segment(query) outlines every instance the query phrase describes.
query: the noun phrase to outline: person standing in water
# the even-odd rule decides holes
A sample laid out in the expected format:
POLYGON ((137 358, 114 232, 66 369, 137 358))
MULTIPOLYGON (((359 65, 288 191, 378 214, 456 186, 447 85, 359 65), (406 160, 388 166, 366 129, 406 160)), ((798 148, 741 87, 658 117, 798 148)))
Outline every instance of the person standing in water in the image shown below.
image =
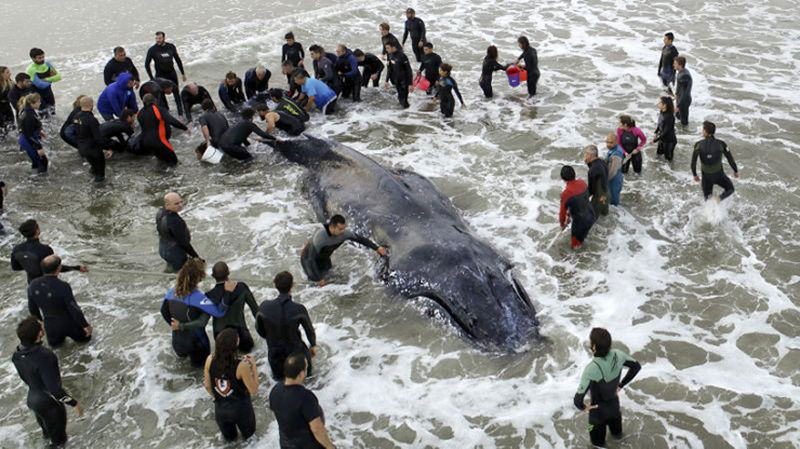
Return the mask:
POLYGON ((175 286, 169 289, 163 299, 160 311, 162 316, 172 331, 172 346, 176 355, 181 358, 189 357, 193 367, 203 367, 210 353, 210 344, 205 329, 210 317, 223 317, 230 306, 231 300, 231 293, 236 289, 236 282, 230 281, 225 282, 223 297, 219 303, 215 303, 197 288, 205 277, 205 264, 201 259, 191 258, 185 263, 178 273, 175 286))
POLYGON ((174 192, 169 192, 164 197, 164 206, 156 215, 156 227, 159 237, 159 254, 173 272, 178 272, 189 258, 200 258, 191 244, 191 235, 185 222, 179 214, 183 209, 184 201, 180 195, 174 192))
POLYGON ((527 82, 528 97, 531 98, 536 95, 538 82, 540 75, 538 64, 538 54, 536 49, 530 45, 528 38, 524 36, 518 37, 518 45, 522 52, 516 63, 519 66, 527 71, 527 82), (520 61, 522 61, 523 65, 520 65, 520 61))
POLYGON ((48 168, 49 162, 42 144, 42 139, 46 138, 45 134, 42 130, 42 123, 37 112, 41 109, 42 101, 40 95, 35 92, 24 97, 20 100, 19 107, 21 111, 18 121, 19 125, 19 133, 18 142, 22 151, 25 151, 31 161, 31 168, 36 170, 41 174, 46 173, 48 168))
MULTIPOLYGON (((230 306, 224 317, 213 317, 213 331, 215 340, 224 329, 232 329, 237 332, 239 344, 238 349, 243 353, 251 352, 254 342, 247 326, 243 306, 248 305, 255 321, 258 311, 258 306, 249 287, 243 282, 237 282, 236 288, 230 294, 231 299, 230 306)), ((230 273, 228 265, 224 262, 217 262, 212 269, 212 276, 216 282, 215 287, 204 294, 215 303, 220 304, 225 295, 225 283, 229 281, 230 273)))
POLYGON ((426 91, 426 94, 430 95, 433 93, 434 87, 440 78, 440 68, 442 64, 442 60, 440 56, 433 51, 434 46, 431 42, 426 42, 423 48, 424 54, 421 61, 420 66, 417 72, 417 76, 420 76, 424 70, 424 75, 430 85, 426 91))
POLYGON ((390 32, 390 24, 384 22, 379 25, 379 29, 381 36, 381 42, 382 54, 388 59, 388 51, 386 45, 393 44, 394 48, 402 50, 402 46, 395 36, 390 32))
POLYGON ((628 115, 621 115, 619 118, 620 125, 616 131, 617 141, 629 157, 623 165, 622 169, 623 173, 627 173, 632 163, 635 173, 640 174, 642 170, 643 157, 642 152, 647 139, 641 129, 636 126, 636 122, 628 115))
POLYGON ((246 101, 245 95, 243 91, 243 82, 234 72, 229 71, 226 75, 224 80, 220 84, 218 91, 219 98, 227 110, 234 113, 238 113, 241 107, 246 101))
POLYGON ((45 59, 45 52, 38 48, 32 48, 29 54, 32 61, 27 67, 26 72, 29 76, 37 93, 41 96, 41 103, 40 112, 46 117, 55 112, 55 100, 52 88, 52 84, 62 80, 62 75, 54 68, 52 64, 45 59))
POLYGON ((152 154, 160 160, 170 165, 176 165, 178 161, 175 151, 170 141, 173 126, 184 131, 189 130, 186 126, 170 114, 169 111, 161 107, 156 104, 156 98, 151 94, 146 94, 143 98, 143 108, 138 112, 137 119, 141 127, 140 148, 140 152, 146 154, 152 154))
POLYGON ((170 80, 175 85, 172 92, 180 116, 182 110, 179 94, 179 83, 177 74, 174 67, 176 63, 181 74, 182 80, 185 84, 187 80, 182 61, 174 44, 165 41, 165 33, 161 31, 155 32, 155 44, 148 49, 144 63, 146 71, 150 80, 154 80, 154 78, 164 78, 170 80), (151 68, 151 62, 155 62, 155 75, 154 77, 151 68))
POLYGON ((586 183, 582 180, 576 180, 576 174, 573 168, 569 164, 562 167, 560 175, 566 185, 565 189, 561 194, 561 199, 559 216, 560 228, 565 229, 570 218, 572 222, 571 227, 571 245, 572 249, 579 249, 582 245, 591 228, 595 221, 595 217, 589 199, 586 183))
POLYGON ((361 49, 357 49, 352 53, 355 55, 359 65, 364 67, 362 74, 362 88, 367 88, 371 80, 373 87, 379 87, 381 74, 385 67, 382 61, 378 57, 371 53, 364 53, 361 49))
POLYGON ((594 214, 598 218, 602 215, 608 215, 608 167, 604 160, 600 159, 598 149, 595 145, 589 145, 584 150, 584 161, 589 168, 588 173, 588 191, 591 199, 591 203, 594 214))
POLYGON ((304 271, 310 281, 317 282, 319 286, 324 286, 326 282, 325 278, 332 267, 331 256, 345 241, 353 241, 373 250, 381 256, 386 256, 386 249, 367 238, 355 234, 347 229, 346 221, 344 217, 338 214, 331 217, 330 221, 322 226, 306 244, 301 253, 301 264, 304 271))
MULTIPOLYGON (((53 248, 39 241, 41 230, 36 220, 28 219, 21 224, 18 229, 20 233, 26 240, 26 241, 14 247, 11 254, 11 266, 13 271, 25 271, 27 276, 27 283, 29 284, 35 279, 43 275, 41 263, 46 257, 54 254, 53 248)), ((73 271, 88 272, 88 267, 84 265, 62 265, 60 272, 66 272, 73 271)))
POLYGON ((668 162, 672 162, 675 148, 677 144, 677 140, 675 132, 675 116, 673 104, 671 97, 666 96, 662 96, 657 105, 660 112, 653 142, 658 142, 657 155, 663 155, 668 162))
POLYGON ((452 76, 452 66, 449 64, 443 63, 439 69, 440 80, 437 82, 439 86, 437 93, 437 97, 440 102, 440 109, 445 118, 450 118, 453 116, 455 105, 455 100, 453 93, 454 91, 462 106, 462 107, 466 107, 455 80, 452 76))
POLYGON ((409 35, 411 36, 411 40, 412 50, 415 56, 417 62, 422 62, 422 55, 423 45, 427 42, 425 25, 423 21, 415 15, 415 10, 412 8, 407 8, 406 13, 407 21, 406 19, 402 45, 404 46, 409 35))
POLYGON ((9 68, 4 66, 0 66, 0 139, 4 139, 15 124, 15 114, 9 99, 9 95, 15 85, 11 77, 11 72, 9 68))
POLYGON ((192 120, 191 108, 196 105, 202 105, 207 100, 212 102, 212 108, 213 106, 213 100, 207 89, 202 86, 197 85, 194 81, 185 85, 181 92, 180 96, 183 107, 184 115, 188 124, 192 120))
POLYGON ((388 65, 385 87, 388 88, 389 81, 394 85, 397 91, 398 101, 405 110, 410 107, 408 100, 409 93, 412 88, 413 78, 413 71, 407 57, 396 43, 388 42, 386 46, 388 65))
POLYGON ((45 439, 50 441, 50 446, 56 448, 63 447, 68 438, 66 432, 67 417, 65 405, 74 408, 79 416, 83 416, 83 409, 80 403, 66 392, 62 386, 58 358, 51 350, 43 346, 44 330, 42 323, 37 318, 30 316, 21 321, 18 325, 16 332, 20 342, 12 357, 12 361, 21 379, 28 387, 26 406, 33 412, 45 439))
POLYGON ((503 71, 507 70, 508 65, 504 66, 498 63, 498 51, 496 46, 492 45, 487 48, 486 56, 483 61, 481 75, 479 82, 479 84, 486 98, 493 98, 492 82, 493 72, 503 70, 503 71))
POLYGON ((621 169, 625 158, 624 151, 617 143, 616 133, 609 133, 606 138, 606 147, 608 151, 606 158, 606 163, 608 167, 608 179, 610 199, 610 205, 619 206, 621 193, 624 181, 624 176, 621 169))
POLYGON ((682 56, 678 56, 674 61, 674 67, 677 72, 676 79, 676 86, 675 95, 677 111, 676 116, 680 121, 682 126, 687 126, 689 117, 689 108, 692 102, 692 98, 691 94, 693 82, 692 77, 686 66, 686 58, 682 56))
POLYGON ((255 433, 256 427, 255 414, 250 396, 257 394, 259 383, 258 371, 254 359, 248 355, 240 359, 236 351, 241 343, 236 331, 232 329, 225 329, 218 334, 215 340, 215 350, 213 355, 209 355, 205 362, 204 373, 204 385, 208 393, 214 398, 215 408, 215 419, 223 436, 226 441, 234 441, 237 437, 237 428, 243 440, 247 440, 255 433))
POLYGON ((104 82, 106 86, 111 85, 116 79, 118 75, 124 72, 130 73, 135 82, 133 87, 134 89, 139 87, 140 79, 140 74, 130 58, 126 56, 126 52, 124 48, 120 46, 114 48, 113 53, 113 57, 109 60, 104 69, 104 82))
MULTIPOLYGON (((304 59, 305 55, 303 47, 301 43, 295 41, 295 37, 292 31, 285 34, 285 39, 286 43, 282 45, 282 51, 281 62, 290 61, 295 68, 304 67, 304 59)), ((287 76, 287 80, 291 86, 291 82, 292 84, 291 71, 287 76)))
POLYGON ((717 201, 723 200, 734 193, 734 185, 723 170, 722 161, 723 154, 734 172, 734 177, 738 178, 739 174, 737 165, 725 142, 715 138, 716 125, 709 121, 704 121, 702 133, 703 139, 695 144, 691 162, 691 169, 695 182, 701 182, 703 194, 706 201, 711 195, 715 184, 725 189, 717 201), (699 158, 701 163, 702 179, 697 175, 696 166, 699 158))
POLYGON ((84 96, 80 101, 80 105, 81 111, 75 119, 75 124, 77 125, 76 136, 79 154, 90 163, 90 174, 94 176, 94 183, 104 182, 105 178, 106 159, 112 157, 112 152, 107 149, 107 142, 103 137, 100 130, 100 125, 93 112, 94 103, 92 97, 84 96))
POLYGON ((671 89, 670 85, 675 81, 674 59, 679 55, 677 48, 673 45, 674 39, 674 34, 671 32, 666 32, 663 39, 664 45, 662 48, 658 69, 658 74, 665 88, 667 88, 669 93, 671 94, 671 89))
POLYGON ((602 328, 593 328, 590 333, 589 343, 593 356, 592 361, 587 365, 582 374, 578 389, 572 401, 577 409, 589 415, 589 430, 591 442, 594 446, 605 447, 607 427, 615 437, 620 438, 622 434, 622 419, 619 398, 619 392, 636 377, 641 368, 640 364, 624 352, 616 349, 611 349, 612 340, 609 332, 602 328), (591 402, 589 406, 584 403, 584 398, 587 392, 591 392, 591 402), (629 368, 624 377, 620 380, 623 367, 629 368))

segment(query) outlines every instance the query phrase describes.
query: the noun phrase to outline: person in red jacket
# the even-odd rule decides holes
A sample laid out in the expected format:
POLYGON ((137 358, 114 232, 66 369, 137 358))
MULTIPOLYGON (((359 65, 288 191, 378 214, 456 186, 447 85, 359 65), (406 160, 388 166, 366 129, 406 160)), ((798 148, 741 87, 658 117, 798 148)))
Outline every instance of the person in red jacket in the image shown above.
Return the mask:
POLYGON ((576 180, 576 174, 573 168, 568 165, 564 165, 561 170, 561 178, 566 184, 565 190, 561 194, 561 201, 559 217, 561 228, 564 229, 571 218, 571 245, 573 249, 577 249, 581 247, 584 240, 595 221, 595 217, 591 206, 586 182, 582 180, 576 180))

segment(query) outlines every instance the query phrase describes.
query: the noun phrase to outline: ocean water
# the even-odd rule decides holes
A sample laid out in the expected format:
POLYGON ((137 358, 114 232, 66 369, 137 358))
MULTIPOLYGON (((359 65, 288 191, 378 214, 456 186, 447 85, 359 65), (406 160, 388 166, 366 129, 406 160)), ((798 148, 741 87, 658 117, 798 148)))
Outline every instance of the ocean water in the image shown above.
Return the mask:
MULTIPOLYGON (((574 2, 320 2, 175 1, 168 4, 147 0, 129 5, 103 0, 88 5, 48 0, 39 2, 35 27, 26 4, 7 5, 0 23, 4 43, 0 63, 23 69, 30 46, 41 46, 65 78, 55 86, 61 119, 77 94, 100 95, 103 67, 115 45, 124 45, 143 75, 143 58, 157 28, 178 46, 190 77, 213 92, 228 69, 240 73, 262 61, 273 72, 272 84, 284 87, 279 62, 283 34, 290 29, 306 47, 314 43, 380 52, 377 24, 388 20, 400 38, 405 7, 416 7, 440 56, 452 65, 467 105, 446 121, 423 93, 412 94, 410 110, 401 110, 390 90, 368 88, 357 106, 345 100, 335 117, 313 118, 310 134, 336 139, 388 166, 412 169, 430 178, 459 208, 474 232, 515 262, 517 275, 535 303, 544 339, 515 354, 484 353, 462 339, 446 320, 430 317, 423 303, 390 296, 377 279, 375 255, 348 245, 336 253, 336 283, 319 289, 301 282, 294 296, 310 309, 320 343, 316 375, 309 381, 327 415, 329 432, 339 448, 587 448, 586 417, 571 406, 580 375, 590 357, 584 343, 592 326, 608 327, 618 347, 632 354, 644 368, 622 395, 625 439, 608 443, 611 448, 791 448, 800 446, 800 244, 799 143, 800 14, 794 1, 574 2), (689 128, 681 130, 673 164, 655 158, 655 145, 646 146, 644 173, 626 177, 621 206, 595 225, 583 250, 574 254, 557 228, 560 165, 571 162, 583 178, 582 146, 601 143, 623 113, 631 114, 651 139, 661 82, 655 77, 663 32, 672 30, 695 80, 689 128), (691 150, 705 119, 713 120, 736 158, 742 174, 730 201, 704 203, 689 170, 691 150), (495 75, 495 99, 483 100, 477 82, 486 45, 498 45, 501 63, 517 58, 516 37, 525 33, 538 50, 542 75, 536 100, 526 102, 523 88, 508 88, 501 73, 495 75)), ((299 249, 319 225, 299 186, 304 171, 259 145, 255 164, 204 166, 194 160, 193 148, 201 138, 198 128, 173 138, 182 165, 167 170, 151 160, 114 156, 105 187, 92 187, 86 165, 57 137, 60 119, 46 128, 52 167, 48 177, 31 176, 27 160, 11 140, 0 144, 0 174, 11 187, 2 221, 11 231, 29 216, 41 222, 43 237, 69 263, 80 261, 95 269, 87 274, 65 274, 96 333, 87 346, 68 344, 58 350, 65 387, 88 408, 82 419, 69 412, 70 448, 276 447, 278 430, 266 398, 271 385, 263 340, 254 351, 263 383, 256 399, 257 432, 250 442, 224 445, 213 418, 213 404, 201 384, 201 374, 173 356, 168 329, 158 311, 169 277, 102 273, 102 268, 160 273, 154 217, 164 193, 172 189, 184 195, 195 247, 207 261, 226 260, 239 279, 247 279, 259 301, 276 296, 268 281, 285 268, 300 278, 299 249)), ((43 447, 45 443, 25 403, 25 390, 9 360, 16 344, 15 325, 27 312, 24 277, 0 263, 0 296, 0 430, 1 448, 43 447)), ((0 239, 4 259, 20 237, 12 234, 0 239)))

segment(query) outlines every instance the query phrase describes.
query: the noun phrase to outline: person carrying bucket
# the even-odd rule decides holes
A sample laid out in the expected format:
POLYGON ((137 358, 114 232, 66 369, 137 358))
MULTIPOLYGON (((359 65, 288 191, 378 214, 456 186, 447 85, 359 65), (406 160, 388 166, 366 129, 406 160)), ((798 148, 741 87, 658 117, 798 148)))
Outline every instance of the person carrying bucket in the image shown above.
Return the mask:
POLYGON ((538 57, 536 49, 530 45, 528 38, 524 36, 518 37, 518 45, 522 52, 516 63, 517 67, 524 69, 527 73, 527 81, 528 97, 531 98, 536 94, 538 81, 540 76, 538 65, 538 57), (524 64, 519 64, 521 60, 524 64))
POLYGON ((433 92, 433 88, 440 77, 439 73, 439 69, 442 64, 442 60, 440 56, 433 51, 433 44, 429 42, 426 42, 423 47, 424 55, 422 56, 421 63, 414 81, 414 87, 418 89, 423 90, 430 96, 433 92), (421 75, 424 69, 424 77, 421 75))

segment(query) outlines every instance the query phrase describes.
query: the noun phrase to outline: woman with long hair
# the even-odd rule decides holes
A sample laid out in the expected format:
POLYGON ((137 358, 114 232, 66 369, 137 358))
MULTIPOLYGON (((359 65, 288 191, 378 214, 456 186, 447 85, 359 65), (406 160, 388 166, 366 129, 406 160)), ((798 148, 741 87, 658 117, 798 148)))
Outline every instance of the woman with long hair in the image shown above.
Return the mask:
POLYGON ((663 155, 668 162, 672 162, 674 152, 677 142, 675 131, 675 116, 672 98, 668 96, 662 96, 657 105, 660 112, 653 142, 658 142, 657 155, 663 155))
POLYGON ((479 84, 486 98, 490 98, 493 97, 492 84, 493 71, 506 70, 509 65, 502 65, 498 63, 498 51, 496 46, 492 45, 487 48, 486 56, 483 61, 481 75, 479 82, 479 84))
POLYGON ((617 141, 629 157, 622 167, 622 172, 627 174, 631 164, 635 173, 640 174, 642 170, 643 158, 642 152, 647 141, 646 137, 642 130, 636 126, 635 120, 630 115, 621 115, 619 118, 619 126, 616 131, 617 141))
POLYGON ((527 87, 529 98, 531 98, 536 94, 538 81, 540 76, 538 65, 538 57, 537 50, 531 46, 527 37, 525 36, 518 37, 518 46, 523 51, 517 61, 518 67, 521 60, 524 64, 522 66, 527 72, 527 87))
POLYGON ((175 286, 168 291, 164 298, 161 309, 161 314, 172 330, 172 345, 176 355, 182 358, 189 356, 192 366, 201 367, 210 353, 210 344, 205 328, 211 316, 220 317, 224 316, 230 304, 230 293, 235 289, 236 283, 232 281, 225 282, 225 292, 221 301, 216 304, 197 288, 206 276, 204 260, 192 258, 186 261, 178 273, 175 286))
POLYGON ((225 439, 231 442, 237 438, 237 428, 243 439, 248 439, 255 431, 255 416, 250 396, 257 393, 259 382, 258 374, 255 361, 249 355, 239 359, 238 353, 239 337, 237 331, 231 327, 220 332, 215 341, 215 353, 207 358, 204 370, 204 385, 209 394, 214 398, 215 406, 215 419, 225 439))
POLYGON ((14 84, 11 78, 11 73, 9 68, 5 66, 0 66, 0 138, 4 138, 10 129, 14 126, 15 116, 8 97, 11 90, 14 84))
POLYGON ((41 105, 41 98, 39 94, 34 93, 22 97, 19 101, 19 110, 21 111, 19 121, 19 136, 18 141, 22 151, 25 151, 31 160, 33 170, 37 169, 39 173, 47 173, 48 160, 41 142, 46 136, 42 131, 42 124, 38 116, 38 111, 41 105))

